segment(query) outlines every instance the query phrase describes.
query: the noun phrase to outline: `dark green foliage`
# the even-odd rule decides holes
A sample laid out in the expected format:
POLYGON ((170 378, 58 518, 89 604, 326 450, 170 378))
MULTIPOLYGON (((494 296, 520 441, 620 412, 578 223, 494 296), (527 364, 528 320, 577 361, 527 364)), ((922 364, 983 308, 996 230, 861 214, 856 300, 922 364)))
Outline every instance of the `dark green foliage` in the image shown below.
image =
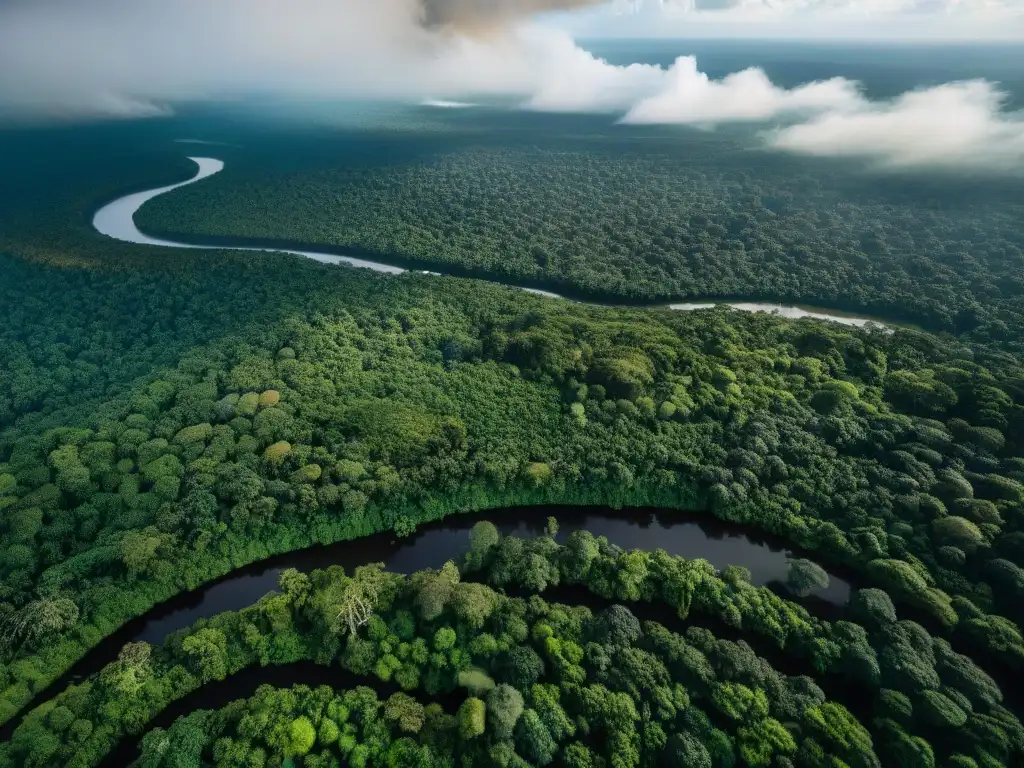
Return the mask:
POLYGON ((896 612, 891 599, 884 591, 877 589, 863 589, 856 592, 850 606, 851 614, 865 625, 873 629, 881 628, 896 621, 896 612))
POLYGON ((513 687, 522 690, 527 690, 543 675, 545 668, 544 662, 533 649, 528 646, 518 645, 503 653, 498 662, 497 668, 499 676, 513 687))
MULTIPOLYGON (((526 115, 488 123, 492 136, 459 123, 446 126, 445 141, 436 150, 423 134, 413 134, 403 146, 417 156, 413 163, 393 159, 368 169, 362 156, 375 145, 372 135, 346 135, 329 162, 290 173, 267 171, 267 152, 233 153, 233 173, 153 201, 140 212, 141 225, 160 232, 272 239, 343 246, 363 253, 615 299, 662 300, 679 297, 755 297, 861 310, 1006 343, 1019 344, 1024 266, 1020 229, 1020 185, 974 184, 969 194, 958 194, 937 184, 908 185, 836 172, 834 166, 812 159, 749 157, 731 136, 697 131, 632 139, 603 119, 577 117, 577 124, 548 131, 546 121, 526 115)), ((927 416, 961 398, 954 385, 938 376, 899 374, 887 386, 903 406, 927 416)), ((613 397, 628 396, 630 383, 647 372, 626 356, 609 360, 613 397)), ((451 336, 438 336, 437 348, 452 357, 451 336)))
POLYGON ((626 647, 635 643, 642 633, 639 621, 628 609, 620 605, 616 605, 603 612, 598 618, 598 632, 597 637, 601 643, 614 647, 626 647))
MULTIPOLYGON (((580 531, 566 542, 500 540, 492 525, 475 528, 467 563, 401 580, 377 573, 284 574, 279 594, 249 610, 204 622, 154 648, 130 645, 101 673, 36 708, 0 751, 0 765, 90 765, 176 698, 253 666, 313 659, 403 690, 381 703, 367 692, 262 693, 249 706, 188 718, 147 747, 147 768, 173 745, 173 765, 363 765, 532 764, 755 766, 992 766, 1020 761, 1023 735, 988 670, 1024 670, 1022 623, 1024 372, 1019 359, 1021 253, 1007 204, 921 207, 900 195, 846 194, 811 167, 798 179, 771 171, 770 186, 720 168, 723 145, 709 136, 698 158, 666 154, 658 138, 636 151, 481 146, 408 166, 296 174, 291 184, 250 175, 186 189, 145 209, 139 219, 196 232, 334 240, 381 253, 606 296, 754 295, 875 311, 956 335, 861 330, 716 310, 697 314, 575 305, 454 278, 387 277, 272 255, 201 252, 168 254, 99 239, 86 230, 87 206, 124 186, 185 173, 184 164, 110 145, 64 157, 64 177, 35 180, 32 153, 0 160, 16 200, 3 197, 0 270, 0 720, 10 719, 89 648, 156 603, 270 554, 386 530, 402 537, 447 514, 509 504, 568 502, 684 508, 759 527, 856 572, 862 583, 847 621, 827 622, 747 581, 742 563, 717 573, 707 563, 616 549, 580 531), (635 618, 645 603, 736 631, 798 665, 799 677, 783 676, 749 648, 694 627, 683 636, 635 618), (619 604, 598 614, 502 596, 503 587, 534 594, 568 583, 619 604), (341 228, 319 228, 309 207, 346 211, 341 228), (455 692, 473 697, 447 712, 427 700, 455 692), (866 691, 864 710, 843 707, 850 690, 866 691), (252 190, 276 202, 254 219, 252 190), (930 628, 897 619, 907 606, 930 628)), ((791 584, 797 594, 825 584, 816 567, 798 559, 791 584)))
MULTIPOLYGON (((722 518, 757 524, 864 572, 872 582, 951 627, 962 620, 964 637, 1007 663, 1020 664, 1015 602, 989 599, 985 578, 1000 583, 1015 573, 1004 563, 981 569, 943 554, 953 539, 977 556, 1016 531, 1016 504, 989 471, 986 450, 952 442, 942 423, 893 411, 865 365, 929 367, 964 391, 1011 388, 1010 363, 968 364, 920 333, 869 333, 760 316, 644 312, 573 306, 473 283, 393 278, 269 257, 227 256, 202 268, 186 256, 174 272, 130 271, 131 279, 5 263, 20 291, 46 306, 85 305, 112 324, 133 324, 125 309, 161 295, 169 308, 188 303, 236 315, 236 331, 181 352, 176 367, 163 368, 140 383, 112 366, 94 392, 81 390, 74 410, 52 396, 53 412, 25 417, 0 438, 1 502, 12 513, 0 558, 4 611, 27 619, 6 652, 0 717, 7 717, 83 652, 86 636, 105 635, 152 604, 267 554, 388 529, 401 533, 448 512, 508 503, 573 500, 706 507, 722 518), (679 405, 668 421, 606 407, 618 360, 654 373, 636 379, 646 398, 679 405), (49 642, 40 644, 29 606, 40 591, 72 601, 78 612, 74 631, 61 622, 46 624, 49 642), (810 403, 816 390, 860 370, 857 402, 825 422, 810 403), (929 503, 984 494, 999 511, 1002 524, 921 512, 929 503), (435 356, 434 336, 486 339, 478 351, 446 364, 435 356), (927 444, 950 467, 935 472, 912 452, 927 444), (600 379, 579 402, 580 383, 600 361, 600 379), (967 598, 980 612, 962 616, 949 597, 967 598), (97 286, 109 286, 118 308, 105 309, 97 286), (571 404, 583 405, 585 425, 571 411, 571 404), (188 270, 210 277, 196 286, 188 270), (388 443, 400 431, 401 450, 388 443)), ((531 591, 589 575, 597 550, 583 534, 573 536, 565 572, 539 557, 524 570, 531 591)), ((515 582, 514 555, 482 529, 473 544, 480 564, 493 565, 495 585, 515 582)), ((616 599, 637 599, 645 565, 638 559, 602 589, 616 599)), ((34 316, 33 326, 59 335, 78 321, 51 312, 34 316)), ((39 361, 30 379, 58 380, 58 369, 39 361)), ((486 605, 467 594, 461 604, 470 623, 486 605)), ((1017 418, 1016 400, 995 399, 1007 419, 1017 418)), ((83 356, 94 342, 82 338, 75 354, 83 356)), ((955 419, 977 415, 958 404, 955 419)), ((683 610, 691 597, 685 590, 675 598, 683 610)), ((22 334, 11 322, 2 333, 22 334)))
POLYGON ((814 562, 802 558, 789 561, 789 569, 787 577, 787 587, 798 595, 806 595, 813 591, 827 588, 829 584, 829 579, 826 571, 814 562))
MULTIPOLYGON (((316 658, 320 664, 336 663, 371 682, 397 680, 396 668, 412 670, 407 693, 392 693, 382 705, 363 688, 337 696, 328 691, 261 692, 247 705, 232 705, 208 718, 193 716, 173 726, 182 741, 173 745, 157 731, 143 744, 144 765, 162 766, 165 756, 199 755, 219 766, 239 761, 244 741, 265 743, 266 759, 341 754, 358 763, 360 751, 427 749, 433 760, 462 755, 478 764, 512 764, 516 753, 533 765, 613 757, 622 766, 638 766, 671 755, 703 765, 728 765, 734 752, 755 766, 777 755, 793 754, 803 743, 782 729, 780 718, 797 718, 813 731, 824 752, 858 766, 876 764, 870 737, 850 714, 803 679, 781 676, 745 645, 717 639, 705 629, 681 636, 651 622, 641 630, 632 614, 620 605, 593 616, 588 609, 548 604, 537 596, 526 599, 495 595, 493 608, 478 631, 466 628, 450 605, 429 619, 414 609, 437 572, 421 573, 405 578, 367 567, 348 577, 339 567, 303 576, 292 571, 281 574, 281 589, 241 612, 221 615, 175 635, 165 647, 130 646, 96 678, 35 710, 17 730, 7 753, 0 747, 0 765, 94 764, 118 739, 144 729, 146 722, 170 702, 223 675, 225 662, 236 675, 248 666, 316 658), (471 675, 511 679, 465 699, 447 715, 421 698, 454 692, 471 675), (372 616, 354 631, 335 618, 356 592, 371 601, 372 616), (81 721, 95 735, 85 744, 65 736, 68 724, 81 721), (732 725, 715 730, 703 709, 720 711, 732 725), (708 654, 701 684, 692 686, 694 661, 708 654), (389 730, 384 732, 359 730, 378 720, 389 730), (230 746, 219 734, 237 732, 230 746), (525 635, 514 628, 517 621, 529 628, 525 635), (481 631, 493 642, 480 644, 481 631)), ((623 553, 601 565, 606 575, 631 569, 631 553, 623 553)), ((558 561, 562 553, 548 538, 532 542, 558 561)))
POLYGON ((959 728, 967 722, 967 714, 948 697, 937 691, 928 690, 923 692, 919 709, 920 716, 928 723, 939 728, 959 728))
POLYGON ((712 759, 707 747, 691 734, 685 732, 673 735, 669 741, 665 753, 666 765, 676 768, 712 768, 712 759))

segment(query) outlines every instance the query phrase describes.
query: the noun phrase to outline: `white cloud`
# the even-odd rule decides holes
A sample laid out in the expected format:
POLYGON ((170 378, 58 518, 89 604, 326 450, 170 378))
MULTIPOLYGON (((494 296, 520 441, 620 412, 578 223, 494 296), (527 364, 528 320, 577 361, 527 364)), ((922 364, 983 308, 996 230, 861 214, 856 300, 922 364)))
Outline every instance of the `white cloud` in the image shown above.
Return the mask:
POLYGON ((451 100, 426 98, 420 102, 420 106, 444 109, 465 109, 475 106, 474 103, 451 100))
POLYGON ((666 73, 661 67, 643 64, 633 64, 626 66, 614 66, 582 49, 568 35, 549 33, 539 34, 535 32, 527 37, 531 53, 528 59, 534 62, 534 74, 532 92, 525 106, 532 109, 545 111, 586 112, 620 111, 629 108, 639 95, 654 92, 663 81, 666 73))
POLYGON ((776 86, 761 69, 746 69, 715 81, 699 70, 695 57, 681 57, 668 69, 640 65, 614 66, 578 48, 569 38, 546 33, 521 39, 533 67, 519 84, 530 91, 524 106, 551 111, 622 112, 622 122, 636 124, 682 124, 703 126, 742 122, 781 122, 781 126, 763 133, 766 147, 824 157, 864 158, 879 167, 970 169, 983 172, 1024 170, 1024 114, 1006 113, 1003 107, 1006 97, 995 84, 983 81, 953 83, 905 94, 890 102, 873 102, 865 97, 856 82, 842 78, 807 83, 791 89, 776 86))
MULTIPOLYGON (((253 91, 330 97, 371 96, 447 105, 479 101, 489 95, 512 96, 528 110, 610 112, 627 122, 708 125, 732 122, 782 122, 764 137, 769 148, 827 157, 856 157, 895 167, 968 167, 987 171, 1024 168, 1024 116, 1005 113, 999 88, 987 82, 956 83, 907 94, 891 102, 873 103, 861 94, 856 83, 840 78, 785 88, 775 85, 761 69, 748 69, 714 81, 699 70, 695 58, 681 57, 668 69, 645 64, 615 66, 583 50, 564 32, 506 23, 507 10, 574 6, 589 0, 514 0, 489 24, 481 22, 480 8, 499 7, 490 0, 96 0, 0 0, 0 113, 69 118, 100 115, 116 117, 160 116, 174 101, 226 97, 253 91), (458 29, 473 28, 473 35, 423 22, 427 2, 435 19, 457 20, 458 29)), ((826 0, 834 7, 876 12, 927 12, 922 0, 826 0)), ((688 0, 696 11, 714 5, 762 12, 764 0, 688 0)), ((944 12, 969 15, 987 7, 985 0, 940 0, 944 12)), ((772 8, 791 11, 821 6, 820 0, 772 0, 772 8)), ((991 2, 992 13, 1006 11, 1007 3, 991 2)))
POLYGON ((512 26, 532 12, 590 4, 596 0, 502 0, 496 3, 477 0, 44 0, 0 0, 0 112, 53 116, 161 114, 167 102, 271 91, 302 95, 415 97, 483 88, 521 91, 533 68, 518 45, 507 39, 512 26))
POLYGON ((157 0, 52 0, 48 2, 16 2, 0 8, 0 104, 8 110, 48 115, 118 114, 113 98, 140 105, 219 95, 265 86, 315 90, 328 80, 345 81, 362 59, 367 64, 359 82, 370 85, 383 84, 394 72, 386 66, 386 52, 410 50, 424 43, 424 34, 413 22, 413 0, 376 0, 371 4, 352 0, 295 0, 290 6, 282 0, 223 0, 168 2, 157 0))
POLYGON ((775 86, 761 69, 751 68, 730 75, 717 82, 698 70, 695 56, 679 57, 664 75, 662 88, 654 95, 642 99, 632 106, 623 119, 627 123, 711 124, 729 121, 762 121, 784 114, 857 109, 864 103, 855 82, 840 78, 810 83, 790 90, 775 86))
POLYGON ((993 84, 983 81, 970 81, 944 85, 906 94, 889 103, 867 105, 854 112, 828 112, 809 121, 778 129, 769 135, 769 145, 780 149, 818 156, 864 158, 888 167, 938 167, 1001 171, 1019 170, 1024 164, 1024 115, 1003 112, 1001 108, 1006 97, 993 84))

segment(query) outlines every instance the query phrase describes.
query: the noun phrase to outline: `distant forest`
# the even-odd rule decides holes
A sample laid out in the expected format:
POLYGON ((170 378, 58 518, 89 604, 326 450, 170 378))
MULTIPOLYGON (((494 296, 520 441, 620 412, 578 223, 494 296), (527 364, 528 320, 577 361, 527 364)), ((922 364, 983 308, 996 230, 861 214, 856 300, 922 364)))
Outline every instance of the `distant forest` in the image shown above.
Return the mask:
POLYGON ((229 236, 351 247, 357 252, 534 285, 609 301, 644 301, 712 297, 767 299, 850 310, 910 322, 932 330, 969 334, 971 338, 1017 345, 1024 320, 1024 181, 871 174, 830 161, 800 159, 749 149, 749 137, 733 133, 670 132, 612 126, 597 132, 592 118, 504 117, 508 124, 496 126, 484 115, 487 137, 468 132, 461 143, 396 136, 400 158, 374 163, 380 138, 339 144, 339 155, 314 167, 265 170, 267 152, 236 152, 222 175, 145 206, 137 219, 143 229, 164 233, 229 236), (526 131, 536 121, 544 130, 526 131))

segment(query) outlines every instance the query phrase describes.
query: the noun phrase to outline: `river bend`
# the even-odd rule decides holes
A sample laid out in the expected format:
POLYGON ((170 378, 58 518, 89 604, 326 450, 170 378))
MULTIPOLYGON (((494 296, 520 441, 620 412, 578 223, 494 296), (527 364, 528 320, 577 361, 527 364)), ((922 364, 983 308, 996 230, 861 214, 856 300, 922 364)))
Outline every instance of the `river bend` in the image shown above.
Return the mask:
MULTIPOLYGON (((459 560, 468 549, 470 528, 480 520, 492 520, 503 534, 530 538, 543 533, 549 515, 559 520, 558 541, 563 541, 574 530, 586 530, 622 548, 650 551, 658 549, 689 559, 703 558, 719 569, 733 564, 747 568, 754 586, 769 586, 785 594, 790 561, 797 556, 781 539, 745 527, 680 512, 636 508, 621 510, 597 507, 522 507, 458 515, 420 526, 412 536, 399 539, 391 532, 283 553, 237 569, 193 591, 179 594, 132 620, 99 643, 25 707, 23 713, 114 661, 125 643, 142 641, 159 645, 168 634, 225 611, 241 610, 277 587, 280 573, 290 567, 306 572, 339 564, 349 570, 361 565, 382 561, 390 571, 408 574, 426 568, 439 568, 448 560, 459 560)), ((828 613, 840 613, 851 596, 851 583, 830 572, 828 587, 814 590, 799 601, 828 613)), ((0 728, 0 741, 8 740, 23 717, 17 716, 0 728)))
MULTIPOLYGON (((93 226, 99 233, 124 242, 171 248, 226 250, 289 253, 329 264, 344 264, 390 274, 405 273, 406 269, 390 264, 349 256, 309 250, 298 250, 286 247, 268 247, 249 245, 226 245, 186 243, 149 236, 139 230, 134 221, 134 215, 146 202, 184 186, 195 183, 221 172, 226 165, 222 160, 204 157, 189 157, 198 167, 197 175, 186 181, 124 196, 100 208, 94 215, 93 226)), ((874 319, 836 311, 752 301, 728 301, 723 303, 737 310, 751 312, 767 312, 789 318, 809 317, 857 327, 883 324, 874 319)), ((670 310, 691 311, 712 308, 716 304, 709 302, 675 303, 667 305, 670 310)), ((559 294, 541 289, 509 285, 529 292, 553 298, 566 298, 559 294)), ((427 270, 418 270, 426 274, 440 274, 427 270)))

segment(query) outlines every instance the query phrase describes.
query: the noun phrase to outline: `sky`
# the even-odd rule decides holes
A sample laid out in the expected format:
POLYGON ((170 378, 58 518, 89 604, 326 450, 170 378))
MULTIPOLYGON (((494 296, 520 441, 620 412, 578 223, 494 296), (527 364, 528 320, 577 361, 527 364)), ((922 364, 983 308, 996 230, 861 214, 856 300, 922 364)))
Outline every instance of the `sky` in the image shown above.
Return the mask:
POLYGON ((896 40, 1024 40, 1024 0, 615 0, 581 13, 560 16, 553 22, 577 35, 587 37, 673 37, 838 38, 896 40))
POLYGON ((849 31, 867 23, 889 35, 913 22, 920 37, 925 29, 991 30, 995 33, 1019 28, 1024 0, 639 0, 347 0, 0 0, 0 120, 32 121, 158 118, 172 114, 180 102, 234 98, 255 92, 330 99, 377 98, 450 106, 499 96, 525 110, 606 114, 610 124, 684 125, 707 131, 731 122, 751 125, 758 145, 770 150, 824 157, 854 157, 880 169, 965 169, 989 173, 1024 172, 1024 114, 1010 112, 1001 84, 982 80, 935 85, 883 101, 870 100, 856 81, 841 77, 780 88, 757 66, 715 80, 704 73, 695 57, 683 55, 669 66, 611 64, 593 55, 577 42, 582 35, 648 29, 660 35, 699 29, 761 30, 762 35, 828 37, 838 25, 849 31))

